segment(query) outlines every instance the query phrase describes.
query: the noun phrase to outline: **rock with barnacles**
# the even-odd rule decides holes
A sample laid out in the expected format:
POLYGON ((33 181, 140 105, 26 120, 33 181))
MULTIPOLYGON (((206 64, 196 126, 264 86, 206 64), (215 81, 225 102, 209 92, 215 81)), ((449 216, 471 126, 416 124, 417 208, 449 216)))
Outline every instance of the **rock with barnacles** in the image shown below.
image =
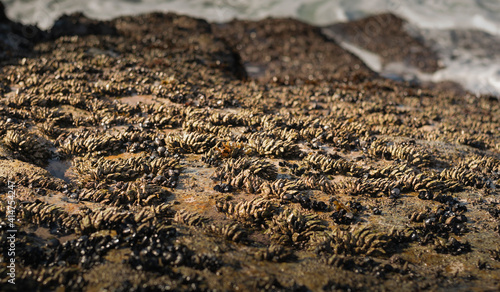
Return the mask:
POLYGON ((212 224, 208 226, 208 230, 213 233, 223 237, 224 239, 236 242, 244 240, 246 238, 247 234, 246 230, 241 227, 238 223, 228 223, 230 224, 226 224, 216 225, 212 224))
POLYGON ((304 215, 294 209, 287 209, 277 216, 275 216, 269 224, 269 228, 266 232, 270 234, 273 240, 280 244, 290 244, 300 246, 306 244, 312 236, 325 230, 324 222, 315 216, 311 215, 304 215))
POLYGON ((229 201, 217 201, 216 206, 217 210, 226 214, 230 217, 244 222, 257 223, 261 223, 268 218, 271 217, 274 211, 274 207, 271 202, 265 199, 259 198, 251 200, 237 203, 233 203, 229 201))
POLYGON ((385 254, 390 242, 390 237, 383 233, 379 233, 372 231, 370 227, 358 227, 354 226, 349 230, 342 230, 338 228, 331 232, 327 232, 313 238, 313 245, 316 245, 316 249, 327 252, 337 254, 349 254, 354 255, 358 254, 373 255, 380 255, 385 254))
POLYGON ((173 135, 169 135, 165 138, 165 142, 166 146, 171 152, 176 153, 203 153, 205 152, 216 144, 216 137, 211 134, 201 134, 192 132, 190 133, 186 133, 173 135))
POLYGON ((20 131, 16 131, 8 130, 3 139, 3 143, 8 149, 12 151, 14 156, 19 159, 24 161, 33 163, 39 166, 42 166, 46 164, 48 159, 51 157, 51 153, 49 149, 49 145, 40 138, 35 136, 24 133, 20 131))

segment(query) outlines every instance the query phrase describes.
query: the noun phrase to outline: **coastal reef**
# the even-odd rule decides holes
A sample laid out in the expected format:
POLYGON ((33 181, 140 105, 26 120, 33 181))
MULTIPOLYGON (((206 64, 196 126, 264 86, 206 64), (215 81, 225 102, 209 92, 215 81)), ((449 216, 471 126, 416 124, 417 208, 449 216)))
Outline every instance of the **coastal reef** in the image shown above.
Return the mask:
MULTIPOLYGON (((321 29, 292 19, 236 20, 221 25, 170 13, 154 13, 97 22, 79 13, 60 17, 52 29, 31 35, 0 14, 0 29, 27 39, 22 50, 0 42, 0 210, 0 290, 27 291, 386 291, 496 290, 500 288, 500 102, 496 97, 475 95, 437 84, 431 86, 386 79, 371 71, 363 62, 322 33, 321 29), (16 228, 16 286, 9 284, 7 236, 16 228), (8 195, 15 185, 15 226, 8 226, 8 195)), ((437 67, 432 51, 402 31, 402 20, 394 16, 383 16, 407 53, 415 46, 423 50, 411 60, 432 71, 437 67)), ((368 42, 377 51, 395 51, 386 33, 368 42)), ((336 27, 349 37, 364 24, 362 20, 336 27)))

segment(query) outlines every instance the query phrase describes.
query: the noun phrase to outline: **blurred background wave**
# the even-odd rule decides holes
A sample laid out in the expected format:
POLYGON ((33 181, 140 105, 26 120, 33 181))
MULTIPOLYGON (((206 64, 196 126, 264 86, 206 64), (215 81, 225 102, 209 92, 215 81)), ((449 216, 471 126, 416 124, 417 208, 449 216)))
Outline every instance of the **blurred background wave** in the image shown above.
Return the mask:
POLYGON ((500 96, 500 1, 496 0, 307 0, 175 0, 168 1, 156 0, 89 0, 85 1, 67 0, 4 0, 8 18, 27 24, 35 24, 44 29, 49 29, 60 15, 79 11, 83 12, 89 17, 99 19, 109 19, 119 16, 145 13, 154 11, 175 12, 205 19, 212 22, 226 22, 234 18, 256 20, 268 17, 292 17, 314 25, 323 26, 326 34, 335 38, 335 34, 329 34, 329 24, 359 19, 374 14, 390 12, 406 20, 405 30, 435 51, 440 58, 440 69, 434 72, 422 72, 410 66, 398 63, 380 64, 379 56, 356 46, 344 40, 336 40, 342 42, 344 47, 359 56, 376 71, 385 76, 398 79, 437 82, 446 80, 455 81, 474 93, 500 96))

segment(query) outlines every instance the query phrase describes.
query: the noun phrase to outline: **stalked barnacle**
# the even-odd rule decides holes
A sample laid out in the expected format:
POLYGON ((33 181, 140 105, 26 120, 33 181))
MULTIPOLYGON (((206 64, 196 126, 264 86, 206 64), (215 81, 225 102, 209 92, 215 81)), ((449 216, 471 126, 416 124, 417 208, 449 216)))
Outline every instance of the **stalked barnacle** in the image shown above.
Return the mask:
POLYGON ((52 155, 47 142, 44 142, 42 138, 19 131, 8 130, 3 139, 3 143, 8 149, 12 150, 15 157, 26 162, 30 162, 40 166, 44 166, 52 155))
POLYGON ((294 182, 283 179, 279 179, 272 182, 265 181, 261 185, 260 190, 261 194, 268 198, 278 198, 287 201, 291 201, 300 194, 298 190, 297 191, 298 186, 294 182))
POLYGON ((406 160, 409 164, 414 165, 418 167, 430 166, 432 159, 431 155, 422 148, 406 143, 396 144, 392 143, 382 140, 377 140, 376 142, 372 143, 370 147, 367 152, 370 156, 375 157, 379 157, 387 159, 401 159, 406 160))
POLYGON ((236 159, 229 159, 224 162, 224 164, 218 167, 215 174, 218 177, 222 180, 228 180, 235 177, 243 171, 247 171, 249 174, 258 176, 266 180, 272 180, 276 179, 277 175, 277 169, 275 165, 265 160, 254 158, 247 158, 243 157, 236 159))
POLYGON ((386 250, 390 243, 390 237, 383 233, 373 232, 370 227, 358 227, 354 226, 349 230, 342 230, 337 228, 333 231, 322 234, 313 238, 313 244, 317 249, 336 254, 361 255, 377 255, 386 254, 386 250))
POLYGON ((75 159, 74 164, 75 174, 74 179, 83 184, 89 181, 97 181, 105 179, 112 180, 120 180, 127 181, 135 179, 145 174, 153 174, 155 177, 159 175, 165 177, 165 179, 158 178, 155 183, 163 183, 167 181, 175 182, 179 174, 178 168, 179 160, 176 158, 169 158, 165 157, 152 159, 142 155, 124 159, 107 159, 102 157, 97 159, 93 158, 89 158, 75 159))
POLYGON ((270 138, 260 137, 259 135, 253 134, 248 139, 248 147, 255 149, 255 152, 262 156, 267 156, 275 158, 295 158, 300 157, 301 151, 297 144, 289 141, 277 140, 270 138))
POLYGON ((208 231, 210 231, 213 233, 223 237, 224 239, 236 242, 238 242, 246 239, 247 233, 247 232, 240 224, 236 223, 230 223, 228 224, 222 224, 218 225, 214 224, 208 225, 208 231))
POLYGON ((274 216, 269 224, 269 228, 265 233, 271 234, 271 238, 279 244, 290 245, 290 244, 302 247, 306 244, 313 235, 319 232, 323 232, 326 228, 325 223, 314 215, 303 215, 298 210, 292 209, 287 209, 277 216, 274 216))
POLYGON ((456 167, 452 168, 444 169, 440 174, 441 179, 455 180, 467 186, 473 186, 477 188, 481 188, 486 184, 486 179, 477 173, 472 171, 467 168, 463 167, 456 167))
POLYGON ((279 245, 271 244, 270 246, 262 250, 260 250, 253 255, 259 260, 263 260, 275 262, 284 262, 295 259, 296 257, 293 253, 293 251, 281 245, 279 245))
POLYGON ((271 201, 260 198, 257 198, 252 200, 238 203, 234 203, 220 200, 216 202, 216 207, 218 211, 227 214, 228 217, 239 220, 243 222, 254 223, 262 223, 268 218, 272 216, 275 208, 271 202, 271 201))
POLYGON ((216 144, 217 139, 215 135, 209 134, 203 134, 192 132, 191 133, 173 134, 169 134, 165 139, 165 143, 168 150, 174 153, 204 153, 216 144))
POLYGON ((426 212, 415 212, 410 215, 409 216, 410 221, 413 222, 423 222, 427 217, 428 216, 426 212))
POLYGON ((121 137, 108 134, 100 134, 87 131, 80 134, 73 134, 63 137, 60 136, 56 142, 56 144, 61 154, 66 155, 72 155, 85 154, 97 152, 101 152, 110 153, 115 152, 122 148, 123 146, 121 137))
POLYGON ((174 220, 175 222, 185 224, 191 226, 202 226, 208 222, 208 219, 201 216, 199 214, 191 213, 185 210, 179 210, 175 215, 174 220))
POLYGON ((251 170, 247 169, 240 173, 235 177, 229 180, 228 183, 231 186, 236 189, 243 189, 250 193, 255 193, 260 192, 263 185, 266 184, 266 180, 265 180, 258 176, 253 174, 251 170))
POLYGON ((320 171, 325 174, 341 174, 351 176, 355 176, 359 177, 364 173, 363 169, 355 164, 347 161, 341 158, 332 158, 325 155, 319 154, 308 154, 304 160, 308 163, 314 168, 320 171))

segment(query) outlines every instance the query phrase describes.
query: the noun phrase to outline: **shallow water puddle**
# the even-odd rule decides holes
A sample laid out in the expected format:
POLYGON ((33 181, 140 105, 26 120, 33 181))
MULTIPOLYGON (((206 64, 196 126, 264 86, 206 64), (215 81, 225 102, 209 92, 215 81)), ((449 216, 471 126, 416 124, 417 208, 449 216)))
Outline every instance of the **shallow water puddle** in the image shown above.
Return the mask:
POLYGON ((49 193, 47 196, 39 197, 38 198, 45 203, 54 205, 62 209, 69 214, 74 214, 78 212, 82 206, 86 206, 92 209, 98 206, 94 203, 90 202, 83 202, 68 198, 67 196, 59 192, 49 193))
MULTIPOLYGON (((54 235, 50 233, 50 229, 42 227, 38 227, 35 231, 34 233, 39 237, 43 239, 50 239, 55 237, 54 235)), ((57 237, 57 238, 60 243, 64 243, 70 240, 78 239, 76 238, 79 237, 75 234, 71 234, 69 235, 61 236, 57 237)))
POLYGON ((116 100, 129 105, 134 106, 140 103, 147 104, 157 104, 162 103, 157 98, 152 95, 131 95, 133 96, 123 97, 116 100))
POLYGON ((57 178, 59 178, 63 180, 68 183, 72 182, 70 178, 71 174, 71 162, 67 160, 60 160, 53 159, 49 160, 48 165, 45 169, 52 175, 57 178))
POLYGON ((213 189, 214 182, 211 179, 214 173, 215 169, 211 168, 203 168, 200 155, 190 154, 192 155, 186 155, 185 159, 181 161, 182 170, 179 179, 178 184, 174 192, 175 196, 175 200, 183 205, 183 208, 190 212, 198 213, 210 218, 220 217, 215 210, 213 200, 217 194, 213 189))

